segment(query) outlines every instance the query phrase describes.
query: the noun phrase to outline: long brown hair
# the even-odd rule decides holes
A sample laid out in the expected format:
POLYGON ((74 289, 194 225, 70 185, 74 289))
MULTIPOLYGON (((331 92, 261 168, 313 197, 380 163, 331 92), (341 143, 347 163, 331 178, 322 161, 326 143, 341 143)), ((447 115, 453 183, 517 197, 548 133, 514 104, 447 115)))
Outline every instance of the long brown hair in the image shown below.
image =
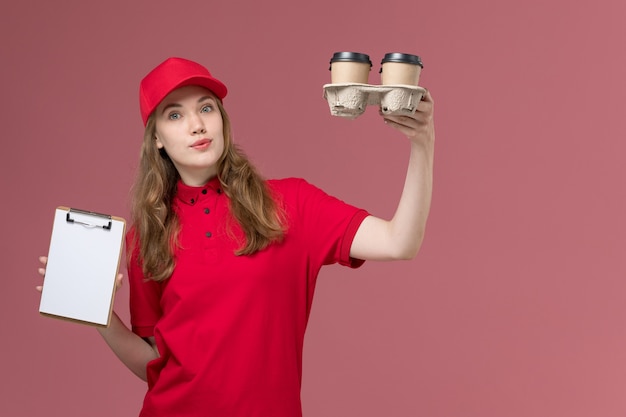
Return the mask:
MULTIPOLYGON (((133 188, 131 211, 133 231, 129 254, 137 250, 145 277, 159 282, 171 276, 175 266, 174 254, 177 244, 179 221, 171 206, 176 190, 176 185, 180 177, 172 161, 163 149, 158 149, 155 142, 156 121, 153 113, 147 120, 140 156, 139 170, 133 188)), ((263 249, 273 242, 282 240, 285 232, 285 223, 283 213, 267 186, 265 181, 259 174, 243 152, 233 141, 230 120, 220 100, 215 98, 223 121, 224 151, 218 163, 218 177, 224 192, 229 197, 231 214, 241 227, 245 235, 245 243, 234 254, 239 255, 249 255, 263 249)))

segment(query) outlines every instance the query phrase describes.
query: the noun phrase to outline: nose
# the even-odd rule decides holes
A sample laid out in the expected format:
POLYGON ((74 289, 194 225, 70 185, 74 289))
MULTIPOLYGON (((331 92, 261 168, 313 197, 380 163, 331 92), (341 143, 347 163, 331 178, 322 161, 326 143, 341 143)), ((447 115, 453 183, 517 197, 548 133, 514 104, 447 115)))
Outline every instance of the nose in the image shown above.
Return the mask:
POLYGON ((195 135, 198 134, 202 134, 206 133, 206 130, 203 119, 198 115, 195 115, 195 117, 192 117, 190 121, 190 126, 191 134, 195 135))

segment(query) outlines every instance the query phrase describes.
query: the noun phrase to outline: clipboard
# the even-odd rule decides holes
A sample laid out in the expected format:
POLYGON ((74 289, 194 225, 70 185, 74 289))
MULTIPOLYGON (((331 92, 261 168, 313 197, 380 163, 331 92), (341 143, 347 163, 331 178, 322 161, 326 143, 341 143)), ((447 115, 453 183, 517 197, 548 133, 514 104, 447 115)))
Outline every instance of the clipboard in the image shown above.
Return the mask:
POLYGON ((119 268, 126 223, 123 218, 67 207, 58 207, 55 213, 48 259, 39 310, 40 314, 49 317, 68 320, 100 327, 109 327, 115 291, 115 283, 119 268))

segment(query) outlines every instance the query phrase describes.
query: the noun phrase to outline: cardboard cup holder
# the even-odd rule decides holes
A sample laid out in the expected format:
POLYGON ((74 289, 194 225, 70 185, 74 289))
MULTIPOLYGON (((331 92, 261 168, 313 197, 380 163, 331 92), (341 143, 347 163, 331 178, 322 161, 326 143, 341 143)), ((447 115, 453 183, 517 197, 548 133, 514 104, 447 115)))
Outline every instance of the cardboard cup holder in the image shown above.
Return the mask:
POLYGON ((426 90, 420 86, 400 85, 374 85, 353 83, 324 84, 324 97, 327 101, 332 115, 352 119, 356 118, 365 112, 367 105, 378 105, 384 115, 403 115, 408 116, 413 115, 426 90))

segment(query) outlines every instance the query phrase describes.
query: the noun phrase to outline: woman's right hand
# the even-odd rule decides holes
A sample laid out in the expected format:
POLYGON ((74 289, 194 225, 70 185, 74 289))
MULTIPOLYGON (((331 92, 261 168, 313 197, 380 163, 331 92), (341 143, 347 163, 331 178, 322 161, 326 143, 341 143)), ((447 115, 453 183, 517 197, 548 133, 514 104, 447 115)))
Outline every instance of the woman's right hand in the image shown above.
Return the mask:
MULTIPOLYGON (((120 319, 114 311, 111 316, 111 321, 109 327, 98 327, 97 329, 106 342, 125 365, 134 373, 143 380, 147 380, 146 368, 149 362, 159 357, 159 353, 155 341, 154 336, 144 339, 133 333, 120 319)), ((46 269, 48 258, 45 256, 39 256, 39 262, 43 265, 38 269, 38 273, 45 278, 46 269)), ((116 290, 122 285, 123 274, 118 274, 116 281, 116 290)), ((43 285, 37 285, 36 290, 40 292, 43 290, 43 285)))
MULTIPOLYGON (((45 267, 47 263, 48 258, 45 256, 41 256, 38 258, 39 262, 44 266, 38 269, 38 273, 42 276, 42 279, 45 275, 45 267)), ((43 285, 38 285, 35 287, 37 291, 41 292, 43 288, 43 285)))

